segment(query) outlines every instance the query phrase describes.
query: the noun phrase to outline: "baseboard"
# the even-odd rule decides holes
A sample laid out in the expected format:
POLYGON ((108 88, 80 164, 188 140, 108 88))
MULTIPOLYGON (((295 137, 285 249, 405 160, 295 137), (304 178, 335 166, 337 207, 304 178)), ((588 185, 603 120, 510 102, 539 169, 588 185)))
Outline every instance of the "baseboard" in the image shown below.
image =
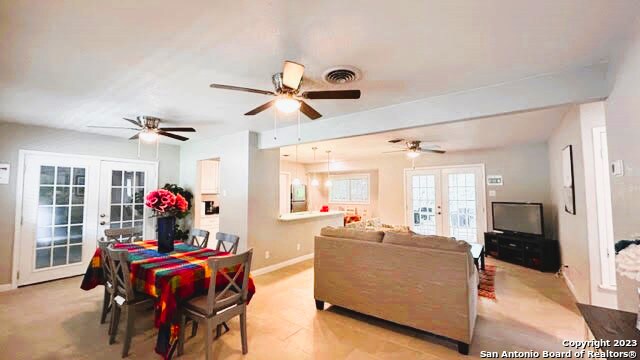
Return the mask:
POLYGON ((264 267, 251 271, 251 276, 257 276, 272 272, 285 267, 307 260, 314 258, 314 252, 309 254, 305 255, 291 259, 272 265, 264 267))
POLYGON ((12 290, 14 289, 12 285, 13 284, 0 284, 0 292, 4 292, 7 291, 12 290))
POLYGON ((563 280, 564 278, 565 283, 569 289, 575 300, 578 301, 578 299, 575 287, 569 278, 569 277, 564 274, 564 271, 562 274, 563 280))

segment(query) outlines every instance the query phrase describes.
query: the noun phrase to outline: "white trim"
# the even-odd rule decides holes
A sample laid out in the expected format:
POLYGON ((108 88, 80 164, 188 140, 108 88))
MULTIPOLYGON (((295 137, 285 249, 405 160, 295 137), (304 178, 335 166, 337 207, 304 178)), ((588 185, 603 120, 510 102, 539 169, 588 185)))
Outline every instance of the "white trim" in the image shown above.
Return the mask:
POLYGON ((276 264, 260 268, 256 270, 251 271, 251 276, 258 276, 272 272, 291 265, 307 260, 314 258, 314 252, 309 254, 305 255, 287 260, 276 264))
MULTIPOLYGON (((84 159, 92 159, 102 161, 110 161, 136 163, 154 165, 156 170, 156 188, 160 177, 158 172, 159 166, 159 161, 153 161, 134 159, 95 156, 91 155, 81 155, 70 153, 60 153, 34 150, 18 149, 18 161, 16 185, 16 200, 14 225, 13 254, 13 259, 11 267, 11 283, 5 285, 10 285, 10 289, 16 289, 18 286, 18 280, 17 275, 20 263, 20 256, 19 241, 21 238, 23 198, 24 186, 25 160, 27 155, 61 156, 68 157, 72 157, 84 159)), ((4 285, 0 285, 0 291, 2 291, 4 285)))
POLYGON ((11 283, 7 284, 0 284, 0 292, 4 292, 9 291, 15 289, 11 283))
POLYGON ((563 272, 561 272, 563 278, 567 286, 575 300, 578 301, 577 293, 575 288, 569 277, 564 274, 564 270, 563 272))

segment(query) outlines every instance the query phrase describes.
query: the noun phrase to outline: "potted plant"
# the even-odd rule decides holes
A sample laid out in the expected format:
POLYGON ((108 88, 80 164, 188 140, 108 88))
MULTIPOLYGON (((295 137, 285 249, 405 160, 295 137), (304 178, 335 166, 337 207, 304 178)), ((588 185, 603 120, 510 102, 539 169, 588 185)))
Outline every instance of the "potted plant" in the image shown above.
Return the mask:
POLYGON ((155 217, 157 217, 158 241, 158 252, 163 253, 171 252, 174 248, 176 217, 180 217, 188 212, 188 202, 181 194, 177 194, 165 189, 157 189, 148 193, 145 198, 145 205, 152 209, 155 217))

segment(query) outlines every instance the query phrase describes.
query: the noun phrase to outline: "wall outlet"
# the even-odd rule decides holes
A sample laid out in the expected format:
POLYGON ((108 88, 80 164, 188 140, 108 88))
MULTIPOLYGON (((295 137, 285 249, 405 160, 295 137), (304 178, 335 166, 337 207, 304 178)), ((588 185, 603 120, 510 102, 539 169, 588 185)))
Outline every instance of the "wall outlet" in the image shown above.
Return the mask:
POLYGON ((490 190, 489 193, 489 197, 495 197, 496 195, 496 191, 494 190, 490 190))
POLYGON ((270 253, 269 251, 265 251, 265 259, 269 259, 270 257, 270 253))
POLYGON ((301 247, 301 245, 299 242, 297 245, 297 251, 300 251, 301 247))

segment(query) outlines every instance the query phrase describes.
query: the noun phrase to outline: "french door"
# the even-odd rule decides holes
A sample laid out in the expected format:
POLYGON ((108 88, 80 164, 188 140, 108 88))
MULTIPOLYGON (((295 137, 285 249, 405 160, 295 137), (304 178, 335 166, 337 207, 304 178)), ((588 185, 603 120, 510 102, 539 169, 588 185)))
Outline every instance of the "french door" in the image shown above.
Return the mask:
POLYGON ((157 179, 155 173, 155 165, 112 161, 105 161, 101 162, 100 177, 99 215, 98 224, 98 238, 102 237, 106 228, 121 228, 136 227, 139 237, 148 238, 154 233, 153 222, 149 220, 151 214, 150 210, 144 206, 144 198, 147 192, 157 185, 157 179))
POLYGON ((156 169, 154 164, 104 161, 94 157, 78 157, 55 154, 37 153, 27 153, 24 157, 22 189, 21 223, 18 241, 18 286, 77 275, 84 272, 96 248, 96 239, 101 237, 105 227, 116 227, 115 220, 111 221, 109 212, 103 213, 102 200, 108 198, 109 210, 120 205, 122 215, 117 227, 128 225, 139 225, 149 235, 154 228, 143 208, 141 217, 134 212, 140 210, 136 195, 147 190, 156 179, 156 169), (105 175, 114 171, 123 171, 121 181, 132 186, 119 185, 120 197, 117 201, 110 201, 116 197, 111 181, 105 181, 105 175), (136 186, 135 176, 144 180, 144 186, 136 186), (129 172, 133 173, 134 180, 128 181, 129 172), (116 164, 122 164, 122 170, 116 170, 116 164))
POLYGON ((407 223, 414 231, 421 234, 447 236, 470 242, 482 242, 482 235, 486 228, 484 182, 484 175, 483 166, 434 168, 407 170, 405 184, 406 189, 407 223))

